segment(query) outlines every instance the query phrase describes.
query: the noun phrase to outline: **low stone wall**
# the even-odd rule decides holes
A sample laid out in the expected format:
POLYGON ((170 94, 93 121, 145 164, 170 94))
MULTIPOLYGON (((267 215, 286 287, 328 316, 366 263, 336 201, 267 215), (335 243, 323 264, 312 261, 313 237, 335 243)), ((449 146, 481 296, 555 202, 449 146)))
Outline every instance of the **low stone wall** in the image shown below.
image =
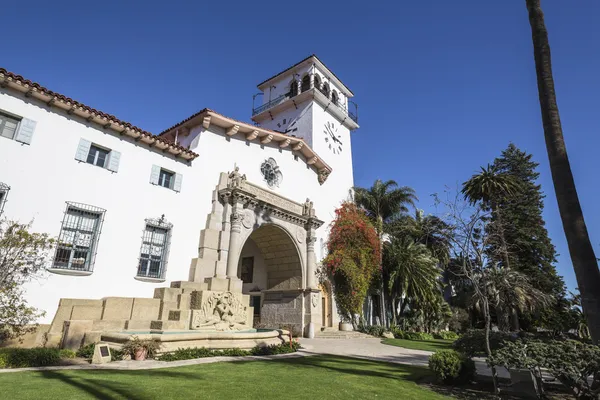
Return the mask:
MULTIPOLYGON (((163 333, 159 331, 143 334, 134 335, 141 340, 152 339, 160 341, 161 345, 158 354, 170 352, 174 351, 180 348, 185 348, 190 347, 194 348, 225 349, 237 348, 244 349, 251 349, 257 346, 264 346, 281 344, 289 340, 289 332, 284 330, 271 330, 273 331, 255 332, 213 332, 191 331, 179 333, 163 333)), ((120 348, 122 344, 128 341, 133 335, 125 333, 108 333, 102 335, 101 340, 114 348, 120 348)))

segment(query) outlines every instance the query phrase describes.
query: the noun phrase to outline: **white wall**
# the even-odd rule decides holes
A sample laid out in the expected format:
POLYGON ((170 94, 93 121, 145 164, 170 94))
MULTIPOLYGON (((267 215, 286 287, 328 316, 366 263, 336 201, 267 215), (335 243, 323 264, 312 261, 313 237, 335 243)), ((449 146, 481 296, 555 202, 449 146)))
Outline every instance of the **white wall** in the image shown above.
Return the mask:
MULTIPOLYGON (((103 228, 99 238, 93 275, 81 277, 47 274, 46 278, 27 284, 27 298, 31 305, 48 312, 42 323, 52 319, 60 298, 99 298, 111 296, 152 297, 154 287, 165 286, 171 281, 187 279, 191 259, 197 256, 200 230, 205 227, 206 218, 211 208, 211 196, 221 172, 231 171, 236 163, 249 181, 267 187, 260 171, 261 162, 272 156, 283 174, 281 186, 272 190, 301 204, 308 196, 314 203, 316 215, 326 223, 318 231, 318 238, 326 241, 327 229, 340 202, 347 197, 348 189, 353 185, 349 137, 342 155, 332 155, 318 144, 324 139, 315 137, 315 149, 334 169, 325 185, 318 184, 317 173, 299 157, 295 157, 290 148, 280 149, 274 144, 262 145, 257 141, 247 142, 241 135, 228 138, 222 130, 213 125, 206 131, 200 126, 193 128, 189 136, 180 140, 200 155, 190 165, 127 138, 116 135, 43 104, 0 89, 0 110, 38 121, 31 145, 26 145, 0 137, 0 181, 12 186, 4 210, 7 217, 24 222, 33 220, 33 230, 55 236, 59 234, 67 201, 78 202, 106 209, 103 228), (155 284, 135 280, 145 218, 159 218, 162 214, 174 225, 165 283, 155 284), (81 137, 122 153, 118 173, 75 160, 75 154, 81 137), (183 175, 182 192, 177 192, 148 183, 153 163, 183 175)), ((313 115, 317 103, 313 103, 302 119, 297 136, 322 134, 317 128, 328 114, 313 115)))
MULTIPOLYGON (((59 234, 67 201, 83 203, 106 209, 104 222, 98 243, 93 275, 80 277, 50 274, 44 279, 27 285, 27 297, 31 305, 49 312, 43 321, 50 321, 61 297, 76 298, 99 298, 109 296, 131 296, 152 297, 153 288, 161 285, 135 280, 145 218, 159 218, 163 214, 173 225, 171 248, 166 277, 169 281, 186 279, 191 258, 197 254, 198 235, 210 206, 210 192, 203 191, 197 183, 206 179, 202 170, 164 155, 160 152, 99 130, 78 118, 74 119, 38 103, 2 91, 0 95, 0 109, 38 121, 31 145, 23 145, 15 141, 0 138, 0 181, 12 186, 4 209, 6 217, 24 222, 33 221, 33 230, 55 236, 59 234), (75 153, 81 137, 122 153, 118 173, 75 160, 75 153), (183 185, 180 193, 148 183, 153 163, 183 175, 183 185)), ((217 181, 212 178, 211 185, 217 181)))

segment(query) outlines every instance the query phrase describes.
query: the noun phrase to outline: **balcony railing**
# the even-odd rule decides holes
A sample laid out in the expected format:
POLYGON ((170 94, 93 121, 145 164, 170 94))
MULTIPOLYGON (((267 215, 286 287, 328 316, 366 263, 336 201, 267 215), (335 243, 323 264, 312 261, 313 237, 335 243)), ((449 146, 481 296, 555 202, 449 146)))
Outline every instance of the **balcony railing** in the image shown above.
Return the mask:
MULTIPOLYGON (((263 112, 280 104, 286 100, 291 98, 291 92, 288 92, 252 110, 252 116, 259 114, 263 112)), ((349 111, 343 104, 331 102, 340 110, 345 114, 349 116, 354 122, 358 123, 357 107, 355 103, 351 103, 355 105, 355 112, 349 111)), ((318 90, 323 94, 325 94, 322 90, 318 90)))
POLYGON ((262 113, 262 112, 275 106, 290 98, 290 93, 288 92, 254 109, 253 108, 252 116, 262 113))

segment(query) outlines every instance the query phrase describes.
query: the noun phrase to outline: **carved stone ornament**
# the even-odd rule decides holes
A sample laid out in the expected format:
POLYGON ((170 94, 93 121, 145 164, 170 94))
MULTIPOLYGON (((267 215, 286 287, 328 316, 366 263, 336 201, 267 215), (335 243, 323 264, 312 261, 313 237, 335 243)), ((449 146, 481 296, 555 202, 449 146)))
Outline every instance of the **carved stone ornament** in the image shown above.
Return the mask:
POLYGON ((268 186, 271 188, 279 187, 283 179, 283 176, 276 161, 272 158, 268 158, 268 159, 264 161, 261 165, 260 169, 264 179, 268 186))
POLYGON ((212 330, 221 331, 242 330, 249 329, 247 322, 247 309, 241 302, 238 297, 231 292, 217 292, 210 294, 208 298, 204 301, 200 309, 192 311, 192 318, 191 329, 198 330, 212 330))
POLYGON ((312 296, 311 301, 312 299, 312 304, 313 308, 316 308, 318 304, 319 296, 317 293, 313 293, 312 296))
POLYGON ((243 211, 242 224, 244 228, 248 229, 252 228, 255 222, 255 216, 252 210, 247 209, 243 211))
POLYGON ((318 180, 321 185, 323 185, 327 179, 330 173, 330 171, 323 169, 318 172, 318 180))
POLYGON ((296 238, 298 242, 299 243, 303 243, 306 237, 306 230, 302 227, 297 227, 296 234, 296 238))

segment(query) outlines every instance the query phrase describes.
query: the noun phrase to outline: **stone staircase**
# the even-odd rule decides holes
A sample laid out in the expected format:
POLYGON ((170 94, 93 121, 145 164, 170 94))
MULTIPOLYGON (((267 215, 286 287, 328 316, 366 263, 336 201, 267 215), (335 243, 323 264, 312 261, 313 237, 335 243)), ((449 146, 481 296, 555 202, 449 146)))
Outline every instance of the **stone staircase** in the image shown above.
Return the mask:
POLYGON ((374 338, 373 336, 363 333, 355 331, 343 331, 335 330, 332 328, 324 328, 326 329, 315 333, 315 338, 322 339, 359 339, 374 338))

